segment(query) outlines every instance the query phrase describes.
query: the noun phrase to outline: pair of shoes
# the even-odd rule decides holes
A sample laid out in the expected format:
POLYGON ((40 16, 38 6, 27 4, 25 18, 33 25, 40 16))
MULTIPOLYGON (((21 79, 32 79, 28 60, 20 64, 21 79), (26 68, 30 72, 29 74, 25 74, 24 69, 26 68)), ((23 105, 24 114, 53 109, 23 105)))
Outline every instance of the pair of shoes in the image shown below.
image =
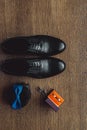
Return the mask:
POLYGON ((56 58, 48 57, 59 53, 63 51, 66 47, 65 43, 61 40, 60 39, 49 36, 43 35, 35 35, 37 36, 25 37, 18 37, 10 38, 3 42, 1 46, 3 51, 9 54, 26 54, 28 55, 33 54, 43 57, 41 58, 31 58, 33 59, 27 58, 21 58, 5 60, 1 65, 1 70, 6 73, 9 74, 20 76, 28 76, 36 78, 45 78, 53 76, 58 74, 64 71, 66 66, 64 62, 64 61, 61 60, 56 58))

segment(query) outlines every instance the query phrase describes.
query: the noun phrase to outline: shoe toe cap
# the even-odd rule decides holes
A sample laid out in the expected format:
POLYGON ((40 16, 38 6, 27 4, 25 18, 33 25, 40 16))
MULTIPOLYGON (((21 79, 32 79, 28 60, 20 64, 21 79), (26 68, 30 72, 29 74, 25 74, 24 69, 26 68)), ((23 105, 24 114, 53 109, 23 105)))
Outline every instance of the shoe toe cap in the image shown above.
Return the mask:
POLYGON ((65 43, 64 42, 60 42, 59 49, 61 51, 63 51, 66 47, 65 43))
POLYGON ((59 61, 57 67, 58 71, 60 72, 64 71, 66 66, 64 62, 63 61, 59 61))
POLYGON ((54 70, 55 68, 55 73, 58 74, 64 71, 66 67, 66 64, 63 62, 65 61, 60 60, 56 61, 56 62, 53 68, 54 70))

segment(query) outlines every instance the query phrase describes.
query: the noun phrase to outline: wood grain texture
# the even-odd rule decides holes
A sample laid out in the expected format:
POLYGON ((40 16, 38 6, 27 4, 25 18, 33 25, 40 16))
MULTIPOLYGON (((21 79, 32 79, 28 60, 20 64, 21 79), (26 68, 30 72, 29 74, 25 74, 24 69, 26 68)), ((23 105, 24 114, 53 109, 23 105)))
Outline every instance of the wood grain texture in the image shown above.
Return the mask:
MULTIPOLYGON (((87 18, 87 0, 0 0, 0 43, 4 40, 9 37, 24 35, 45 34, 51 35, 60 38, 66 42, 68 48, 61 54, 54 56, 62 59, 66 62, 67 66, 66 70, 62 74, 46 79, 35 79, 27 77, 18 77, 20 78, 14 76, 6 75, 0 71, 0 130, 87 130, 87 73, 87 18), (23 81, 31 85, 32 97, 28 105, 20 111, 15 111, 11 110, 10 106, 4 103, 2 97, 3 90, 7 88, 7 86, 13 83, 18 82, 23 81), (54 88, 65 100, 64 104, 61 106, 60 110, 56 113, 51 109, 42 104, 40 100, 40 96, 35 89, 38 85, 47 90, 50 90, 50 88, 54 88)), ((5 55, 0 49, 0 61, 5 60, 3 59, 13 57, 9 55, 5 55)))

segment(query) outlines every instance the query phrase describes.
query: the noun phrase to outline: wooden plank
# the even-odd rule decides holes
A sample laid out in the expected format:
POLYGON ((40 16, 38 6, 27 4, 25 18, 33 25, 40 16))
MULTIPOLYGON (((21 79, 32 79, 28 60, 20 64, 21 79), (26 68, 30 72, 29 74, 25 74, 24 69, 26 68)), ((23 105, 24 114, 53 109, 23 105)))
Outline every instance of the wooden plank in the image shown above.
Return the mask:
MULTIPOLYGON (((87 19, 87 13, 86 15, 87 8, 87 4, 86 0, 72 0, 74 1, 68 0, 29 0, 0 0, 0 43, 4 40, 9 37, 24 35, 46 34, 58 37, 65 41, 67 45, 67 49, 62 53, 58 55, 54 56, 55 57, 63 59, 66 62, 67 66, 66 70, 60 75, 45 79, 35 79, 27 77, 18 77, 2 74, 4 73, 0 72, 0 130, 29 130, 83 130, 87 130, 87 79, 86 81, 87 75, 87 35, 86 27, 87 19), (32 97, 28 105, 20 111, 15 111, 11 110, 10 106, 4 103, 2 96, 4 90, 11 84, 16 82, 20 82, 23 81, 31 85, 32 97), (38 86, 47 90, 50 90, 50 88, 54 88, 64 99, 65 101, 56 114, 53 110, 41 103, 40 96, 35 89, 38 86)), ((5 60, 3 59, 13 57, 9 55, 5 55, 0 49, 0 61, 5 60)), ((13 56, 16 57, 18 56, 13 56)))

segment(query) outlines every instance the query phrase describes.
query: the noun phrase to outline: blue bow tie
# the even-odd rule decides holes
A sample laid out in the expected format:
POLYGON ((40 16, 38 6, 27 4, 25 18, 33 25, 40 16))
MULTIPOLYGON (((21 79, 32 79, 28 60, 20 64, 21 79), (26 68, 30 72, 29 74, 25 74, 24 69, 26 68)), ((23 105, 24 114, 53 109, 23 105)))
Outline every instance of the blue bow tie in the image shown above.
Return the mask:
POLYGON ((13 86, 13 88, 16 98, 12 104, 12 108, 15 109, 20 109, 21 108, 21 104, 20 95, 23 89, 23 86, 18 84, 17 84, 13 86))

